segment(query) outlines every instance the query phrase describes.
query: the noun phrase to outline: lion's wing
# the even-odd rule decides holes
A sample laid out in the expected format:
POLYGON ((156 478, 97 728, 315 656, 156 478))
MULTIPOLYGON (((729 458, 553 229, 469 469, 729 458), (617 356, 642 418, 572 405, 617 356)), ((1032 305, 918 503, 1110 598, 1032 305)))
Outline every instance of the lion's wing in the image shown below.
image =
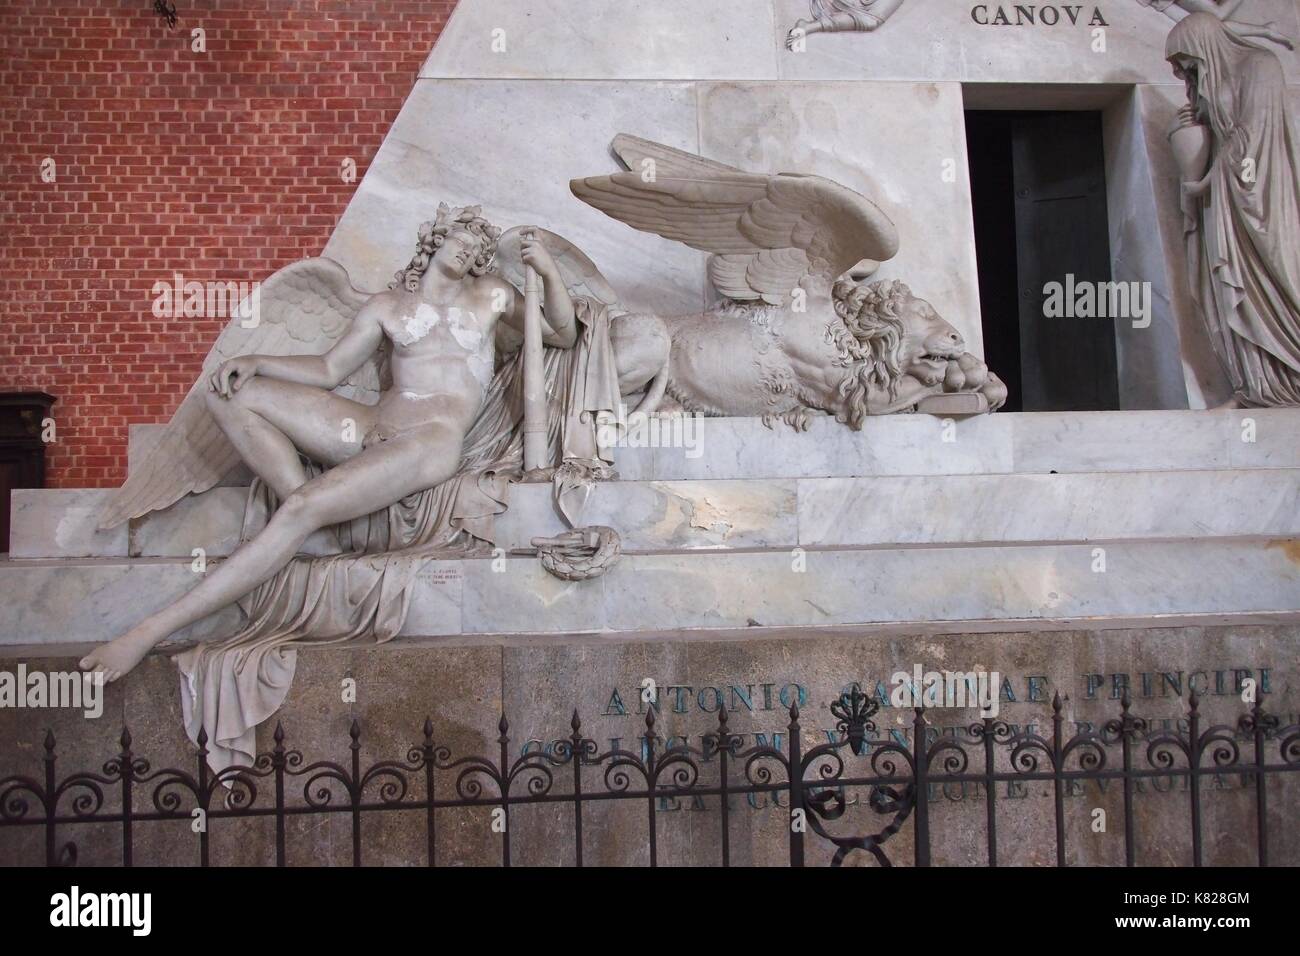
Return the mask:
MULTIPOLYGON (((891 220, 873 203, 851 189, 818 176, 750 174, 704 160, 693 166, 673 151, 660 154, 653 175, 635 171, 574 180, 569 184, 576 197, 634 228, 654 233, 713 254, 709 262, 709 278, 722 294, 734 300, 782 304, 805 276, 815 275, 832 280, 864 259, 884 261, 898 252, 898 234, 891 220), (683 175, 662 175, 665 169, 683 175)), ((650 156, 643 147, 634 145, 619 151, 620 156, 650 156)))
MULTIPOLYGON (((257 313, 242 303, 243 314, 236 314, 208 354, 199 377, 149 453, 107 503, 100 517, 100 528, 109 528, 129 519, 170 506, 186 494, 210 490, 241 458, 207 410, 205 396, 209 377, 222 362, 233 357, 255 353, 271 355, 323 354, 340 339, 370 294, 354 289, 343 266, 326 258, 312 258, 285 266, 260 285, 257 313)), ((342 384, 338 391, 366 404, 376 401, 387 373, 382 350, 342 384)))
POLYGON ((678 178, 690 178, 701 175, 712 175, 720 172, 741 173, 741 169, 629 134, 617 134, 612 142, 611 149, 628 170, 639 175, 662 175, 678 178))

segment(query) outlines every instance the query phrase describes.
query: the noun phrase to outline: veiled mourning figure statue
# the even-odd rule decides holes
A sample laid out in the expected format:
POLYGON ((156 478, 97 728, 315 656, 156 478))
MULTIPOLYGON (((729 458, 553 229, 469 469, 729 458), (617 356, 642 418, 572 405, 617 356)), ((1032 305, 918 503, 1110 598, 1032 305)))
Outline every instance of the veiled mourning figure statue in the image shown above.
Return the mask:
POLYGON ((1169 137, 1182 171, 1182 202, 1185 236, 1193 296, 1240 406, 1300 406, 1300 180, 1297 173, 1298 141, 1286 107, 1286 87, 1282 67, 1275 54, 1235 34, 1214 16, 1198 13, 1184 18, 1168 36, 1165 56, 1186 85, 1189 104, 1181 108, 1169 137))

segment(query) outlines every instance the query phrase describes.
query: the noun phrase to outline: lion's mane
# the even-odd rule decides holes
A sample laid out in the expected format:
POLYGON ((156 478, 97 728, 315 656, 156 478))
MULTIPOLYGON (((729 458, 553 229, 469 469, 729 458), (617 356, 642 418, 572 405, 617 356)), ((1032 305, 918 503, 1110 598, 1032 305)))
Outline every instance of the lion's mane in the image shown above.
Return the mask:
POLYGON ((906 370, 902 368, 905 330, 902 312, 913 296, 909 287, 899 280, 885 280, 868 283, 841 278, 833 286, 832 295, 836 314, 840 321, 827 327, 828 336, 839 352, 837 364, 850 370, 837 387, 845 407, 837 416, 837 420, 859 430, 868 414, 868 396, 874 391, 885 389, 893 399, 906 370))

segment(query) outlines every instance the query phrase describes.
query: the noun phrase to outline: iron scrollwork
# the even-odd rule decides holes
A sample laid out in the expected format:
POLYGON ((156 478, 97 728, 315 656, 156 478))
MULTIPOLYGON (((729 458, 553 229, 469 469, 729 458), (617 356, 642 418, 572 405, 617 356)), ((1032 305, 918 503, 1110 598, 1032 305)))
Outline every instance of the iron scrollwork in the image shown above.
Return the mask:
MULTIPOLYGON (((348 760, 306 762, 301 752, 287 747, 284 726, 276 724, 273 747, 248 765, 209 771, 206 731, 199 731, 193 769, 155 769, 134 750, 130 732, 124 728, 117 752, 98 771, 58 775, 55 735, 44 737, 44 777, 0 776, 0 827, 43 827, 47 866, 76 864, 78 844, 59 837, 79 824, 116 823, 122 827, 122 863, 131 864, 136 824, 190 820, 201 812, 210 823, 198 831, 200 865, 209 865, 211 822, 258 816, 274 818, 276 864, 288 863, 287 819, 296 814, 346 813, 352 824, 352 863, 363 862, 362 815, 385 811, 423 810, 427 821, 426 862, 435 866, 438 815, 459 809, 489 808, 508 816, 513 806, 549 803, 570 808, 575 822, 573 859, 581 866, 584 852, 583 808, 593 801, 642 800, 647 812, 649 863, 658 865, 659 801, 676 798, 717 800, 721 810, 721 863, 730 864, 728 799, 765 793, 791 813, 790 862, 803 865, 805 828, 833 848, 830 865, 840 866, 856 850, 889 867, 886 843, 912 822, 914 863, 928 866, 931 788, 976 782, 986 788, 988 863, 996 866, 997 818, 992 789, 996 783, 1038 781, 1049 784, 1055 797, 1057 864, 1066 864, 1063 792, 1077 781, 1119 779, 1123 790, 1126 863, 1135 863, 1132 793, 1139 780, 1162 776, 1188 779, 1192 863, 1202 863, 1200 779, 1229 771, 1254 779, 1259 809, 1256 825, 1258 858, 1266 864, 1269 841, 1263 787, 1269 777, 1300 770, 1300 725, 1285 726, 1258 701, 1234 725, 1202 726, 1199 698, 1191 694, 1184 725, 1157 732, 1122 699, 1120 714, 1097 729, 1065 736, 1062 699, 1053 699, 1050 735, 987 717, 948 736, 929 723, 924 707, 913 712, 911 748, 899 738, 877 737, 878 702, 855 683, 829 705, 835 737, 804 751, 798 704, 790 706, 786 748, 761 741, 748 749, 720 706, 716 730, 704 734, 700 745, 666 742, 657 731, 656 707, 649 707, 638 748, 600 750, 574 711, 569 734, 544 747, 513 754, 510 726, 503 714, 497 726, 497 755, 458 755, 436 739, 432 719, 425 718, 422 741, 409 747, 403 759, 362 764, 361 722, 350 722, 348 760), (854 821, 853 806, 887 818, 887 824, 836 832, 854 821), (850 791, 866 792, 865 801, 850 800, 850 791)), ((509 829, 502 838, 502 864, 511 864, 509 829)))

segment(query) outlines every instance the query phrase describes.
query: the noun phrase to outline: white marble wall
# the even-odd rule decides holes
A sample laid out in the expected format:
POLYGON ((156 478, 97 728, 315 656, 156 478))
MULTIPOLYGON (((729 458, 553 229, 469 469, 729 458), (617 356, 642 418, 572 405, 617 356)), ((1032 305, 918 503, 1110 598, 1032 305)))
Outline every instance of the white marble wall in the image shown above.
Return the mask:
MULTIPOLYGON (((625 228, 581 206, 566 191, 567 178, 612 170, 606 144, 616 131, 631 132, 750 168, 814 172, 843 181, 879 202, 898 223, 903 249, 881 276, 906 279, 918 294, 933 301, 983 354, 959 83, 1005 88, 1001 108, 1075 108, 1086 88, 1115 90, 1122 105, 1107 110, 1107 144, 1114 279, 1151 282, 1156 301, 1153 328, 1119 333, 1122 408, 1211 408, 1226 396, 1226 385, 1187 293, 1175 175, 1163 133, 1182 93, 1162 53, 1173 19, 1135 0, 1105 0, 1081 4, 1080 24, 981 26, 969 0, 908 0, 877 32, 810 35, 802 52, 784 49, 786 31, 809 12, 809 0, 662 0, 650 4, 600 0, 462 0, 421 71, 416 87, 325 252, 344 263, 363 284, 377 289, 406 258, 415 228, 441 200, 482 202, 504 225, 536 220, 575 239, 590 252, 633 308, 682 312, 707 295, 702 255, 625 228), (1107 23, 1102 45, 1090 24, 1095 7, 1107 23), (955 161, 956 181, 942 179, 942 163, 955 161)), ((1246 0, 1236 17, 1247 22, 1274 20, 1282 32, 1300 38, 1300 15, 1293 0, 1246 0)), ((1300 56, 1269 43, 1294 83, 1300 84, 1300 56)), ((1036 17, 1060 3, 1035 3, 1036 17)))
POLYGON ((788 82, 701 83, 699 90, 701 153, 746 169, 814 173, 844 184, 877 202, 899 228, 900 254, 883 265, 877 277, 905 280, 917 295, 930 301, 966 337, 968 350, 983 354, 968 162, 965 142, 962 91, 955 83, 904 83, 788 82))
POLYGON ((645 82, 585 83, 457 80, 419 81, 414 88, 322 254, 343 263, 360 288, 383 289, 413 253, 419 223, 433 218, 439 202, 483 205, 485 214, 503 228, 534 223, 573 239, 592 257, 631 308, 680 312, 698 310, 704 301, 704 256, 699 252, 619 224, 571 196, 569 179, 619 170, 608 149, 613 136, 624 131, 645 133, 673 147, 695 151, 698 147, 696 92, 692 84, 645 82))
MULTIPOLYGON (((1136 329, 1131 322, 1115 322, 1120 407, 1127 409, 1183 408, 1191 405, 1181 362, 1182 344, 1171 274, 1180 280, 1186 272, 1173 273, 1167 263, 1156 196, 1165 192, 1168 184, 1157 180, 1173 161, 1166 143, 1148 143, 1148 129, 1142 106, 1147 99, 1142 88, 1134 87, 1103 112, 1105 173, 1113 282, 1149 282, 1151 311, 1149 327, 1136 329), (1151 155, 1151 146, 1166 155, 1151 155)), ((1183 295, 1177 305, 1185 309, 1188 304, 1183 295)))
MULTIPOLYGON (((1082 7, 1079 26, 1071 26, 1063 13, 1057 25, 981 26, 971 17, 978 0, 909 0, 876 32, 809 36, 804 53, 784 49, 785 35, 798 19, 809 17, 809 0, 658 0, 654 3, 601 0, 462 0, 420 74, 426 77, 794 79, 1068 83, 1081 82, 1141 83, 1167 81, 1171 73, 1163 58, 1164 40, 1175 21, 1135 0, 1102 0, 1068 5, 1082 7), (1105 50, 1096 50, 1090 20, 1095 6, 1107 22, 1105 50)), ((1300 20, 1293 0, 1245 0, 1238 17, 1252 21, 1274 19, 1291 36, 1300 35, 1300 20)), ((1289 76, 1300 81, 1300 61, 1286 53, 1289 76)), ((1062 8, 1065 4, 1037 2, 1023 6, 1062 8)), ((1013 16, 1015 3, 1002 3, 1013 16)), ((999 4, 991 2, 989 20, 999 4)))
POLYGON ((419 222, 431 218, 439 202, 482 203, 488 216, 504 227, 535 222, 578 242, 610 280, 628 308, 676 314, 700 309, 713 299, 705 275, 706 254, 630 228, 585 205, 569 193, 569 179, 621 170, 608 148, 616 133, 628 132, 755 171, 817 173, 842 182, 876 201, 898 225, 902 250, 880 273, 882 278, 903 278, 966 336, 971 352, 983 352, 960 90, 955 84, 790 83, 422 79, 418 82, 322 254, 343 263, 357 285, 371 290, 384 287, 410 256, 419 222), (956 173, 953 182, 944 181, 945 163, 956 173))
MULTIPOLYGON (((1092 628, 1159 619, 1163 625, 1233 621, 1260 623, 1300 620, 1300 575, 1293 540, 1209 539, 1189 541, 1129 541, 1106 544, 1105 571, 1101 572, 1094 544, 808 550, 799 556, 780 550, 626 555, 606 576, 591 582, 565 582, 548 575, 533 557, 510 558, 501 572, 487 559, 429 562, 414 590, 404 635, 455 638, 518 634, 596 634, 613 639, 634 635, 668 636, 701 629, 723 629, 758 635, 757 629, 897 625, 1023 626, 1027 630, 1077 622, 1092 628)), ((76 562, 0 562, 0 587, 25 599, 0 603, 0 645, 76 644, 109 639, 194 585, 188 561, 99 560, 76 562)), ((230 607, 177 637, 178 640, 226 635, 239 626, 238 610, 230 607)))
POLYGON ((918 414, 869 419, 856 434, 828 417, 816 419, 804 435, 770 430, 754 419, 706 419, 700 422, 694 446, 618 450, 617 466, 624 479, 663 480, 775 477, 1071 473, 1088 472, 1206 470, 1300 467, 1300 411, 1293 409, 1258 410, 1162 411, 997 414, 958 420, 948 432, 942 420, 918 414))
MULTIPOLYGON (((78 560, 0 560, 0 643, 14 645, 97 642, 112 639, 181 596, 200 580, 189 560, 151 561, 101 558, 78 560)), ((204 639, 226 636, 238 630, 244 620, 241 611, 232 605, 175 634, 173 640, 204 639)))
MULTIPOLYGON (((627 550, 791 548, 797 545, 858 546, 1300 535, 1300 411, 1007 414, 958 422, 946 442, 943 421, 925 416, 898 416, 870 421, 861 434, 821 420, 807 434, 767 429, 754 419, 722 419, 703 421, 691 448, 622 448, 616 456, 622 480, 597 484, 582 522, 617 527, 627 550)), ((112 490, 15 490, 11 546, 14 558, 186 557, 199 547, 211 558, 229 554, 237 544, 246 489, 220 487, 129 523, 129 530, 96 531, 96 517, 112 490)), ((508 511, 498 522, 498 543, 506 549, 527 548, 532 536, 562 531, 549 484, 514 486, 508 511)), ((323 554, 324 540, 314 536, 304 550, 323 554)))
MULTIPOLYGON (((595 488, 581 522, 618 528, 625 551, 787 549, 799 546, 866 546, 1240 537, 1300 537, 1300 469, 1263 468, 1195 471, 981 475, 937 475, 618 482, 602 483, 595 488)), ((40 500, 47 492, 28 492, 13 533, 13 558, 140 557, 188 558, 199 547, 210 558, 226 557, 235 549, 243 500, 242 490, 222 487, 132 524, 129 545, 125 534, 106 544, 91 534, 51 537, 34 513, 55 514, 58 508, 40 500)), ((508 551, 528 549, 534 536, 559 534, 567 528, 555 508, 549 485, 520 485, 512 488, 509 511, 496 522, 497 544, 508 551)), ((324 554, 324 541, 312 541, 304 551, 324 554)), ((85 500, 102 502, 108 492, 87 491, 85 500)))

